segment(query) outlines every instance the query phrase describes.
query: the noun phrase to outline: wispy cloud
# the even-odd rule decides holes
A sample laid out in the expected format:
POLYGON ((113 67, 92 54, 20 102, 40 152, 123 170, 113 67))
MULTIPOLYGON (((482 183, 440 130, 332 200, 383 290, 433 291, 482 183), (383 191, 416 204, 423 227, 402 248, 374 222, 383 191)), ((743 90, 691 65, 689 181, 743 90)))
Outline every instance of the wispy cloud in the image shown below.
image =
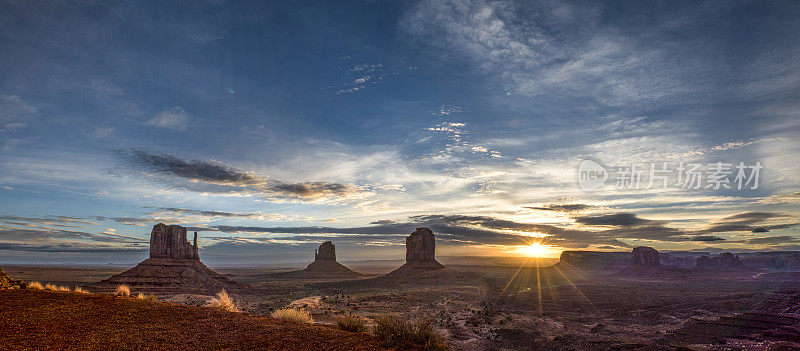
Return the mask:
POLYGON ((180 106, 175 106, 167 110, 162 111, 157 114, 153 118, 146 121, 145 124, 156 127, 164 128, 176 131, 185 131, 189 124, 191 116, 180 106))

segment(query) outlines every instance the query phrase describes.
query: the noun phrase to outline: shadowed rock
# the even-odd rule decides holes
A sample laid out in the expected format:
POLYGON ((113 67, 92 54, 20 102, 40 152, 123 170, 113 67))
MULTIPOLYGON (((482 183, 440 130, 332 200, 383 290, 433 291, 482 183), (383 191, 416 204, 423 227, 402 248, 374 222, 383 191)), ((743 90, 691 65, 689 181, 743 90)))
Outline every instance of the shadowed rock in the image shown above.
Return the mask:
POLYGON ((353 271, 336 261, 335 245, 330 241, 325 241, 315 252, 315 260, 300 272, 313 273, 317 273, 322 277, 358 276, 362 274, 353 271))
POLYGON ((197 232, 194 233, 194 245, 190 245, 187 239, 186 232, 186 228, 178 225, 167 225, 160 223, 153 227, 151 234, 150 245, 150 258, 188 259, 200 260, 197 251, 197 232))
POLYGON ((406 238, 406 263, 388 275, 405 274, 418 271, 433 270, 444 268, 435 258, 435 237, 432 231, 428 228, 420 227, 406 238))
POLYGON ((327 241, 320 245, 320 246, 315 252, 315 261, 336 261, 335 247, 331 241, 327 241))
POLYGON ((632 260, 630 264, 640 266, 655 266, 660 265, 659 260, 660 256, 658 251, 650 247, 645 247, 643 246, 634 248, 632 252, 632 260))
POLYGON ((738 268, 743 266, 741 259, 736 255, 729 252, 725 252, 713 257, 704 255, 699 257, 698 256, 696 268, 738 268))
POLYGON ((143 261, 133 268, 102 281, 88 286, 89 290, 101 292, 114 290, 120 283, 130 286, 133 292, 166 293, 187 293, 210 294, 216 293, 223 289, 232 290, 249 288, 245 284, 234 281, 206 267, 199 259, 197 244, 197 232, 194 233, 194 242, 190 245, 186 237, 186 228, 176 225, 167 225, 160 223, 152 228, 150 244, 150 258, 143 261))

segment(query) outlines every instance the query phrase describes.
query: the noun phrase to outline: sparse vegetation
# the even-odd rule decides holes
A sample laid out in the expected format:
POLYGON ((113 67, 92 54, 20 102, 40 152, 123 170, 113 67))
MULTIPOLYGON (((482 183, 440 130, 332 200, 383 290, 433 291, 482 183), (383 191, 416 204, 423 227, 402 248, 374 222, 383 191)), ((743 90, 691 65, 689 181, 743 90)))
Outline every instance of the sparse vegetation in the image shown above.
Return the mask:
POLYGON ((376 324, 374 328, 374 334, 382 339, 390 347, 396 347, 400 349, 418 348, 422 347, 425 350, 431 351, 448 350, 449 348, 444 337, 435 327, 432 319, 428 318, 423 318, 415 320, 407 320, 395 315, 386 315, 375 318, 376 324))
POLYGON ((206 305, 210 307, 219 308, 231 312, 240 312, 239 306, 235 303, 225 290, 223 290, 216 294, 215 297, 210 298, 206 305))
POLYGON ((116 289, 114 293, 114 297, 115 296, 127 297, 130 296, 130 289, 128 286, 124 285, 119 285, 116 289))
POLYGON ((351 314, 343 314, 336 317, 335 320, 338 326, 343 330, 353 332, 364 332, 367 330, 364 318, 351 314))
POLYGON ((290 308, 284 308, 272 312, 271 317, 281 319, 297 323, 313 323, 313 319, 309 311, 304 310, 300 309, 290 308))
POLYGON ((149 300, 153 301, 156 300, 154 296, 150 295, 147 295, 141 292, 136 296, 137 299, 144 300, 149 300))
POLYGON ((39 282, 37 281, 33 281, 35 282, 28 283, 27 286, 28 289, 37 290, 43 290, 45 289, 43 285, 39 282))

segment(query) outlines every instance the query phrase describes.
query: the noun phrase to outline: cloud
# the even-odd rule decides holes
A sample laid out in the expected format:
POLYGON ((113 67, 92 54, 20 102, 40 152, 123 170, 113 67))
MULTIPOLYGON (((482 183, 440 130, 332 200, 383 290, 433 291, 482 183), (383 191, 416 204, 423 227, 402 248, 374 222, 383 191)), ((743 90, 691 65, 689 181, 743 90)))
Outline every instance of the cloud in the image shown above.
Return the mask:
POLYGON ((72 252, 95 253, 108 253, 131 252, 146 252, 150 248, 143 246, 139 247, 135 246, 125 246, 121 247, 98 245, 79 243, 64 243, 53 245, 37 245, 21 243, 8 243, 0 242, 0 250, 19 251, 50 252, 72 252))
POLYGON ((726 239, 716 236, 697 236, 693 238, 690 240, 695 241, 708 242, 719 241, 723 241, 726 239))
POLYGON ((572 212, 577 212, 589 209, 595 207, 587 204, 547 204, 540 207, 524 207, 524 208, 542 211, 572 212))
POLYGON ((17 95, 12 95, 0 94, 0 122, 14 122, 29 119, 31 115, 37 111, 38 109, 28 104, 17 95))
POLYGON ((769 245, 782 244, 791 243, 795 243, 800 242, 800 239, 793 236, 773 236, 771 237, 765 237, 753 238, 745 240, 745 243, 749 244, 764 245, 764 244, 769 245))
POLYGON ((639 218, 634 214, 630 213, 620 213, 616 214, 612 214, 596 216, 575 217, 575 221, 581 224, 593 226, 635 226, 655 223, 655 221, 647 220, 639 218))
POLYGON ((0 127, 0 133, 9 132, 16 132, 21 130, 27 127, 27 123, 19 122, 15 122, 17 123, 9 123, 4 126, 0 127))
POLYGON ((254 174, 242 172, 214 161, 203 161, 197 160, 187 161, 170 154, 161 153, 157 154, 151 153, 141 150, 134 149, 129 152, 121 152, 122 157, 132 165, 137 166, 148 171, 172 175, 191 180, 204 181, 216 184, 244 185, 260 183, 258 179, 254 174))
POLYGON ((137 238, 114 234, 94 234, 86 232, 58 229, 23 229, 6 226, 0 226, 0 240, 11 240, 23 242, 34 242, 39 240, 46 241, 52 239, 75 239, 90 240, 94 242, 113 243, 138 243, 147 242, 147 240, 141 238, 137 238))
POLYGON ((763 233, 772 230, 784 229, 794 227, 800 224, 800 222, 785 222, 791 218, 788 214, 769 212, 756 212, 753 211, 740 213, 725 217, 712 223, 707 227, 697 231, 697 234, 706 234, 724 232, 742 232, 763 233))
POLYGON ((339 90, 336 91, 336 94, 352 94, 364 89, 369 86, 379 85, 384 80, 398 75, 398 73, 386 71, 383 64, 359 64, 347 69, 344 75, 344 82, 339 90))
POLYGON ((144 124, 157 127, 164 128, 176 131, 185 131, 188 125, 191 116, 182 108, 178 105, 167 110, 161 111, 153 118, 145 122, 144 124))
POLYGON ((175 177, 189 181, 184 183, 168 182, 170 185, 194 191, 216 193, 233 193, 254 194, 266 199, 284 199, 321 200, 354 197, 366 191, 354 185, 328 182, 309 182, 291 183, 269 178, 252 172, 244 172, 215 161, 185 160, 173 155, 164 153, 156 154, 134 149, 129 151, 120 151, 121 158, 130 166, 146 171, 175 177))

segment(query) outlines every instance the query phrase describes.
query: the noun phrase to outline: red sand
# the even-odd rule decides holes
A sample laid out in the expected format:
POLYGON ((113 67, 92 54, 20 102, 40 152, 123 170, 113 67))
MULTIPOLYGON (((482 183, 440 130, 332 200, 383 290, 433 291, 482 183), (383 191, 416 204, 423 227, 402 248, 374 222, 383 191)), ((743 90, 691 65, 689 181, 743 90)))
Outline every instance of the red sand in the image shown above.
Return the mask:
POLYGON ((0 290, 0 350, 166 350, 170 349, 195 350, 382 350, 379 341, 369 334, 345 332, 331 327, 296 324, 271 318, 239 313, 232 313, 205 307, 196 307, 127 298, 119 298, 103 294, 87 294, 23 290, 0 290))

